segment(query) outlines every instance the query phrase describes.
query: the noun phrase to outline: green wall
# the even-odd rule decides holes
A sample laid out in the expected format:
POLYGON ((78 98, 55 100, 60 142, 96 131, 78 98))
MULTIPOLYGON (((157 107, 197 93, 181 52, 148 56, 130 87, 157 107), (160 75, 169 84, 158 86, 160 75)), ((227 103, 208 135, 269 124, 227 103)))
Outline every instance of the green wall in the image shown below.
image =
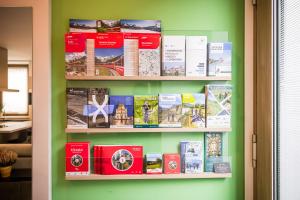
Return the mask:
POLYGON ((244 93, 243 88, 244 74, 244 0, 113 0, 92 0, 88 1, 70 0, 52 0, 52 7, 52 143, 52 194, 54 200, 99 199, 113 200, 118 199, 143 200, 178 199, 237 200, 243 199, 244 193, 244 167, 243 122, 244 118, 243 107, 244 93), (121 18, 134 19, 161 19, 164 30, 177 30, 183 34, 207 33, 210 40, 221 39, 228 38, 233 44, 233 78, 231 82, 233 86, 232 124, 233 132, 225 134, 227 146, 226 150, 232 159, 232 178, 226 179, 164 180, 97 181, 64 181, 65 168, 64 157, 65 153, 64 148, 65 142, 69 140, 78 141, 90 141, 94 144, 137 144, 144 145, 144 152, 178 152, 178 141, 185 139, 203 139, 203 133, 139 133, 92 135, 78 134, 68 135, 64 133, 66 121, 66 109, 65 90, 66 86, 79 87, 110 87, 110 94, 154 94, 166 92, 198 92, 203 90, 203 86, 206 82, 189 81, 183 82, 161 81, 137 81, 133 82, 109 81, 103 82, 91 81, 81 82, 71 81, 67 83, 64 77, 64 34, 68 29, 68 18, 97 19, 117 19, 121 18))

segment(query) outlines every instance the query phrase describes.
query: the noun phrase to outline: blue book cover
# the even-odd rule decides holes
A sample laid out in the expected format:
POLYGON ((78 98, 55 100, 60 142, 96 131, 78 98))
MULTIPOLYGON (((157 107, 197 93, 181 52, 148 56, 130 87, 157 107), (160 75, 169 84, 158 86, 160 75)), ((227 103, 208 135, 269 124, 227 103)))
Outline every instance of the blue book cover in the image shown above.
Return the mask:
POLYGON ((181 172, 184 173, 194 173, 203 172, 203 146, 201 141, 181 141, 180 144, 181 164, 181 172))
POLYGON ((132 96, 110 96, 109 99, 109 103, 111 111, 110 118, 110 128, 133 128, 133 113, 134 101, 134 97, 132 96))
POLYGON ((202 155, 197 153, 186 153, 185 156, 185 173, 190 174, 200 173, 203 172, 203 162, 202 155))
POLYGON ((215 163, 219 163, 223 161, 223 137, 222 133, 205 133, 205 171, 208 172, 213 172, 213 164, 215 163))

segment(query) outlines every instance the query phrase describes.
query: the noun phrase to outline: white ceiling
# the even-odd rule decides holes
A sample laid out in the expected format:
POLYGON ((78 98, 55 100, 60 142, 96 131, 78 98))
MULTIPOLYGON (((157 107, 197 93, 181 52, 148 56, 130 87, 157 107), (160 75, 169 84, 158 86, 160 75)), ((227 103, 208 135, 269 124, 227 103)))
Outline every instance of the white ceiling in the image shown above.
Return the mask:
POLYGON ((16 8, 0 7, 0 47, 8 48, 8 61, 32 61, 32 8, 16 8))

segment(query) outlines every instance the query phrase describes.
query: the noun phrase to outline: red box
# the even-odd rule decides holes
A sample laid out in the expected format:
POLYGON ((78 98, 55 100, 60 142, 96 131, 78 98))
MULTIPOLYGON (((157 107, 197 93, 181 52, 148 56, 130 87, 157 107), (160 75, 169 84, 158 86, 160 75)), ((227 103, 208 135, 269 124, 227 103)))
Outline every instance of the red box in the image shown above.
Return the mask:
POLYGON ((179 174, 181 170, 180 169, 180 155, 178 154, 164 154, 164 173, 167 174, 179 174))
POLYGON ((101 174, 101 159, 100 154, 101 146, 99 145, 94 145, 94 173, 97 174, 101 174))
POLYGON ((65 147, 66 157, 66 175, 89 175, 90 173, 90 143, 88 142, 68 142, 65 147))
POLYGON ((101 147, 101 173, 106 175, 121 174, 142 174, 143 172, 143 148, 142 146, 138 146, 114 145, 104 145, 102 146, 101 147))

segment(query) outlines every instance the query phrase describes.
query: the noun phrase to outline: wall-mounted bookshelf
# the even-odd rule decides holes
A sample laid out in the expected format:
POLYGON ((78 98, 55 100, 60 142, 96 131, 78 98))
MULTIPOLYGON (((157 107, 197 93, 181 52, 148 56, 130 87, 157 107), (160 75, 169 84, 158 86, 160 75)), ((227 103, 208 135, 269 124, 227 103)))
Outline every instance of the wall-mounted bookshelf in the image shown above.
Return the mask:
POLYGON ((147 77, 137 76, 69 76, 65 75, 66 80, 84 80, 111 81, 123 81, 121 80, 128 81, 230 81, 231 77, 212 76, 198 77, 178 76, 151 76, 147 77))
POLYGON ((231 128, 97 128, 77 129, 70 129, 66 128, 65 131, 67 133, 100 133, 98 134, 105 133, 152 133, 156 133, 167 132, 174 133, 193 132, 231 132, 231 128))
POLYGON ((148 180, 163 179, 207 179, 226 178, 230 178, 232 174, 230 173, 219 173, 203 172, 205 173, 195 174, 151 174, 131 175, 99 175, 95 174, 78 176, 70 176, 72 175, 65 176, 65 179, 70 181, 79 180, 83 180, 81 181, 88 180, 145 180, 150 179, 148 180))

